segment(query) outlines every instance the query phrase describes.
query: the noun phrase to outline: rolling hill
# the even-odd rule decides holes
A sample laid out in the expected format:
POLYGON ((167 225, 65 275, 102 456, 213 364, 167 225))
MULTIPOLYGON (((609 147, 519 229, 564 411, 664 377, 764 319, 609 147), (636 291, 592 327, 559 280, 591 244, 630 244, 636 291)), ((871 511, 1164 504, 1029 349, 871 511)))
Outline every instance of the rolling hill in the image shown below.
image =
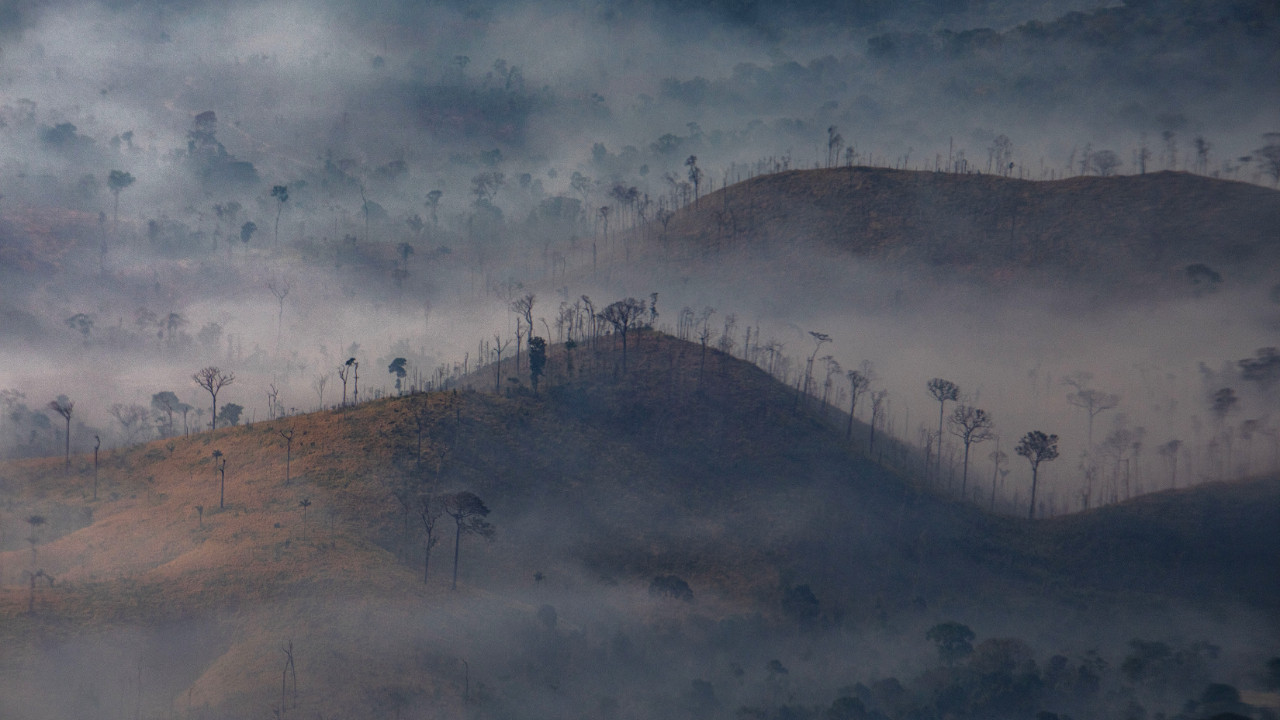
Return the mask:
POLYGON ((882 440, 874 459, 862 450, 866 428, 859 426, 850 445, 840 422, 751 364, 653 332, 637 332, 624 371, 614 338, 604 336, 567 354, 557 346, 540 394, 516 382, 494 395, 494 381, 519 375, 512 362, 481 369, 447 392, 410 395, 107 451, 100 459, 95 500, 93 457, 31 460, 0 466, 2 713, 5 717, 466 717, 722 715, 832 701, 861 676, 869 681, 929 664, 924 629, 951 618, 967 622, 986 637, 1023 635, 1034 642, 1106 649, 1192 616, 1235 658, 1270 653, 1280 594, 1280 478, 1162 493, 1102 510, 1035 523, 995 516, 945 498, 893 468, 910 468, 906 449, 882 440), (461 536, 458 591, 448 589, 455 546, 451 519, 424 577, 420 495, 466 489, 487 502, 496 538, 461 536), (225 458, 225 506, 220 506, 215 449, 225 458))
POLYGON ((1178 172, 1106 177, 1084 176, 1052 181, 1034 181, 979 174, 955 174, 862 167, 816 170, 793 170, 755 177, 706 195, 671 218, 664 236, 677 262, 734 251, 781 259, 798 252, 823 250, 876 263, 999 286, 1030 281, 1145 290, 1155 286, 1204 280, 1186 275, 1188 265, 1203 264, 1239 280, 1274 280, 1266 271, 1280 263, 1276 232, 1280 224, 1280 192, 1253 185, 1178 172))

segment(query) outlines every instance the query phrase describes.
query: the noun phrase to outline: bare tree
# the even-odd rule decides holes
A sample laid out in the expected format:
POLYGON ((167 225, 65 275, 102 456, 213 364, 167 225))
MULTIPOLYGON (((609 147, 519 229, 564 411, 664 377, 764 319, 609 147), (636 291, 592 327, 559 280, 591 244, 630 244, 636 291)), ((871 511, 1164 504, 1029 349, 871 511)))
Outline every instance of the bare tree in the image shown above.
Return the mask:
POLYGON ((345 407, 347 403, 347 387, 349 374, 351 369, 349 364, 343 364, 338 366, 337 373, 339 378, 342 383, 343 387, 342 407, 345 407))
POLYGON ((277 354, 279 353, 283 311, 283 304, 292 287, 292 281, 286 276, 277 276, 268 280, 267 285, 269 290, 278 301, 278 313, 276 347, 277 354))
POLYGON ((871 393, 872 412, 870 428, 868 451, 869 456, 874 452, 874 443, 877 426, 882 417, 883 406, 888 394, 888 390, 882 389, 871 393))
POLYGON ((987 456, 992 460, 993 466, 993 470, 992 491, 990 505, 990 511, 994 513, 997 488, 998 481, 1001 475, 1001 469, 1008 459, 1008 454, 999 449, 999 437, 996 436, 997 445, 995 450, 987 456))
POLYGON ((60 395, 48 404, 48 408, 61 415, 65 420, 66 425, 65 434, 65 470, 68 475, 70 471, 69 448, 70 427, 74 406, 74 402, 69 400, 65 395, 60 395))
POLYGON ((927 389, 932 398, 940 402, 940 410, 937 434, 939 447, 937 455, 935 476, 940 478, 942 433, 945 410, 945 402, 950 401, 958 401, 959 387, 953 382, 940 378, 933 378, 927 382, 927 389))
POLYGON ((280 436, 286 441, 286 476, 285 485, 288 486, 290 482, 291 456, 291 447, 294 434, 293 428, 282 429, 277 431, 280 436))
MULTIPOLYGON (((439 533, 438 522, 444 512, 444 503, 443 498, 427 494, 422 494, 419 499, 420 506, 419 513, 424 529, 424 571, 423 580, 425 585, 428 581, 429 562, 432 550, 439 543, 439 533)), ((456 585, 456 572, 455 574, 455 587, 456 585)))
POLYGON ((1256 157, 1264 173, 1273 178, 1273 185, 1280 185, 1280 132, 1264 133, 1264 146, 1254 151, 1256 157))
POLYGON ((964 445, 964 451, 961 498, 967 498, 967 470, 971 445, 985 442, 994 436, 992 432, 993 421, 987 411, 960 403, 954 410, 949 420, 952 434, 960 438, 964 445))
POLYGON ((862 394, 868 391, 871 380, 871 370, 869 362, 863 362, 863 370, 849 370, 847 376, 850 383, 850 391, 851 403, 846 435, 846 441, 851 440, 857 402, 862 394))
POLYGON ((1031 466, 1033 478, 1028 519, 1035 519, 1035 501, 1038 479, 1038 467, 1042 462, 1051 461, 1058 457, 1057 445, 1058 437, 1055 433, 1047 435, 1043 432, 1038 430, 1028 432, 1015 447, 1016 454, 1027 458, 1031 466))
POLYGON ((703 171, 697 166, 697 157, 691 154, 686 160, 684 164, 689 168, 688 173, 689 182, 693 183, 694 193, 695 208, 698 202, 700 184, 704 176, 703 171))
POLYGON ((495 334, 493 348, 496 358, 494 365, 495 373, 495 394, 501 394, 501 357, 503 352, 510 344, 510 340, 503 342, 500 335, 495 334))
POLYGON ((617 334, 621 336, 623 344, 622 370, 625 374, 627 368, 627 341, 628 333, 634 323, 642 317, 645 310, 645 305, 643 301, 632 298, 626 298, 615 302, 606 307, 599 315, 600 319, 611 324, 617 334))
POLYGON ((1087 439, 1089 448, 1093 447, 1092 436, 1094 420, 1097 415, 1105 411, 1113 409, 1118 406, 1120 399, 1119 395, 1089 388, 1088 384, 1093 376, 1087 372, 1076 372, 1064 379, 1063 384, 1072 387, 1076 391, 1067 395, 1067 401, 1072 405, 1085 410, 1088 417, 1087 439))
POLYGON ((323 396, 326 385, 327 385, 328 377, 326 373, 319 373, 313 379, 311 385, 312 389, 317 393, 319 409, 323 410, 323 396))
POLYGON ((95 434, 94 459, 94 475, 93 500, 97 502, 98 496, 98 476, 99 454, 101 443, 99 436, 95 434))
MULTIPOLYGON (((353 383, 352 404, 354 405, 358 404, 358 371, 359 363, 355 357, 351 357, 344 363, 344 367, 348 369, 351 375, 353 383)), ((346 376, 340 367, 339 374, 344 383, 344 404, 345 406, 346 388, 346 376)))
POLYGON ((121 427, 125 440, 125 444, 132 444, 140 439, 149 429, 149 411, 143 406, 135 404, 114 403, 109 410, 110 414, 114 417, 121 427))
POLYGON ((212 454, 214 465, 214 469, 219 472, 220 478, 220 501, 219 505, 220 509, 225 509, 225 472, 226 458, 220 449, 215 449, 212 454))
POLYGON ((810 390, 813 369, 818 353, 823 345, 831 342, 831 337, 825 333, 814 331, 809 331, 809 334, 816 344, 813 352, 808 359, 806 365, 805 374, 803 380, 802 389, 797 395, 797 409, 801 397, 808 394, 810 390))
POLYGON ((519 375, 521 367, 521 342, 520 319, 523 318, 525 323, 524 337, 532 337, 533 324, 532 311, 536 297, 531 293, 516 299, 510 303, 510 310, 517 315, 517 348, 515 373, 519 375))
POLYGON ((1178 453, 1181 448, 1181 440, 1173 439, 1160 446, 1157 451, 1165 460, 1169 467, 1170 471, 1170 478, 1169 485, 1170 489, 1176 488, 1176 481, 1177 459, 1178 453))
POLYGON ((29 579, 29 585, 30 589, 29 594, 28 614, 34 614, 34 600, 37 581, 44 580, 49 587, 53 587, 55 581, 52 575, 46 573, 42 568, 33 572, 24 571, 24 575, 29 579))
POLYGON ((211 429, 216 430, 217 406, 217 395, 222 388, 233 383, 235 379, 234 373, 222 372, 217 366, 208 366, 193 374, 192 379, 202 388, 210 393, 212 402, 211 421, 211 429))
POLYGON ((479 497, 467 490, 443 496, 442 500, 443 512, 453 518, 456 524, 455 541, 455 552, 452 584, 451 589, 456 590, 460 542, 462 534, 474 534, 487 539, 493 538, 494 527, 483 518, 491 512, 479 497))

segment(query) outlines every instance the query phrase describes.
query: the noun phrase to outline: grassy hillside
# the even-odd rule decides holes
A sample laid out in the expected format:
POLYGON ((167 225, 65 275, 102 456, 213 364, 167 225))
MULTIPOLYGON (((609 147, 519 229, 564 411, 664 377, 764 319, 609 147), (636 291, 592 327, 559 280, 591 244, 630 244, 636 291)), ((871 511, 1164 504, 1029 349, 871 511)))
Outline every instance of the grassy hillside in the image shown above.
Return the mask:
POLYGON ((808 669, 809 679, 788 691, 795 699, 817 697, 854 671, 880 673, 928 653, 922 629, 955 616, 1002 633, 1066 618, 1083 625, 1111 616, 1117 624, 1187 601, 1276 620, 1279 482, 1209 486, 1043 523, 998 518, 941 498, 844 443, 843 428, 751 364, 669 337, 641 331, 631 335, 625 372, 614 337, 578 347, 570 373, 564 347, 556 348, 540 394, 508 380, 503 395, 493 394, 495 379, 517 376, 513 361, 479 370, 453 391, 380 400, 353 407, 174 438, 103 453, 94 501, 92 457, 73 457, 70 475, 56 457, 0 467, 0 631, 5 717, 259 717, 280 708, 302 717, 442 716, 519 717, 631 708, 620 716, 732 714, 738 706, 786 699, 758 694, 778 678, 752 680, 772 656, 808 669), (458 591, 448 589, 454 545, 450 518, 424 586, 420 494, 467 489, 490 507, 495 539, 462 537, 458 591), (719 709, 699 714, 687 705, 691 676, 719 687, 719 709), (687 582, 692 602, 652 592, 659 576, 687 582), (855 651, 844 643, 870 634, 886 646, 855 651), (225 507, 213 451, 226 457, 225 507), (298 691, 285 669, 292 642, 298 691), (294 436, 286 483, 286 438, 294 436))
POLYGON ((833 249, 856 257, 1000 284, 1027 277, 1063 281, 1094 281, 1106 285, 1187 282, 1186 265, 1199 263, 1249 279, 1280 261, 1275 229, 1280 226, 1280 192, 1244 183, 1173 172, 1111 177, 1084 176, 1049 182, 1012 179, 993 175, 935 173, 862 167, 815 170, 796 170, 757 177, 707 195, 672 218, 665 235, 677 255, 693 257, 739 247, 783 257, 805 246, 833 249))

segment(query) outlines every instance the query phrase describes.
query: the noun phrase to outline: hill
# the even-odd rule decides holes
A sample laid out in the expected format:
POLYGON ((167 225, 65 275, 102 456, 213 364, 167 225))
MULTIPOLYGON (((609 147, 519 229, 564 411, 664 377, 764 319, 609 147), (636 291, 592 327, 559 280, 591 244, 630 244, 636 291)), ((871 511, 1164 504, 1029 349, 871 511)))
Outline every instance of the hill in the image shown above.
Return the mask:
POLYGON ((859 167, 818 170, 796 170, 755 177, 709 194, 683 209, 669 222, 665 236, 680 260, 738 250, 781 260, 805 250, 824 250, 872 262, 999 285, 1025 281, 1090 284, 1115 288, 1204 281, 1187 275, 1188 265, 1204 264, 1243 279, 1270 278, 1260 273, 1280 262, 1274 229, 1280 225, 1280 191, 1179 172, 1107 177, 1085 176, 1053 181, 1034 181, 979 174, 956 174, 859 167))
POLYGON ((1101 511, 1036 524, 992 515, 939 497, 892 468, 907 449, 883 444, 874 461, 861 451, 865 427, 846 444, 842 425, 760 370, 725 354, 654 333, 632 332, 625 369, 614 337, 600 337, 572 351, 556 347, 540 394, 508 380, 503 394, 493 394, 495 381, 518 376, 513 362, 481 369, 447 392, 413 395, 154 442, 105 453, 99 464, 95 501, 93 457, 75 457, 68 475, 59 457, 8 464, 0 470, 4 506, 0 609, 5 717, 143 717, 354 716, 524 717, 571 714, 715 716, 834 701, 844 686, 930 666, 925 628, 952 618, 971 624, 985 637, 1023 637, 1081 652, 1159 631, 1169 618, 1194 612, 1234 658, 1268 651, 1232 635, 1276 623, 1279 485, 1275 479, 1163 494, 1101 511), (455 549, 452 519, 425 572, 421 495, 471 490, 489 505, 494 541, 466 535, 455 549), (448 589, 454 551, 459 551, 458 591, 448 589), (226 459, 224 504, 214 450, 226 459))

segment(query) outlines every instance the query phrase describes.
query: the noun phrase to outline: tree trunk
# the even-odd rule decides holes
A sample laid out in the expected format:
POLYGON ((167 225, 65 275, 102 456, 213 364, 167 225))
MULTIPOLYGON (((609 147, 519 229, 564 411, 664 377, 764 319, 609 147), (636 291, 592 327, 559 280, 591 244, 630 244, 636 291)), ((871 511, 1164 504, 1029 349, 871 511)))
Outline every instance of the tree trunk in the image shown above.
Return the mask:
POLYGON ((456 587, 460 544, 461 528, 460 522, 456 525, 455 546, 455 554, 453 568, 453 573, 451 589, 456 591, 456 587))
POLYGON ((1033 483, 1031 491, 1031 499, 1029 511, 1029 519, 1034 519, 1035 509, 1035 499, 1037 484, 1037 468, 1033 466, 1033 483))

